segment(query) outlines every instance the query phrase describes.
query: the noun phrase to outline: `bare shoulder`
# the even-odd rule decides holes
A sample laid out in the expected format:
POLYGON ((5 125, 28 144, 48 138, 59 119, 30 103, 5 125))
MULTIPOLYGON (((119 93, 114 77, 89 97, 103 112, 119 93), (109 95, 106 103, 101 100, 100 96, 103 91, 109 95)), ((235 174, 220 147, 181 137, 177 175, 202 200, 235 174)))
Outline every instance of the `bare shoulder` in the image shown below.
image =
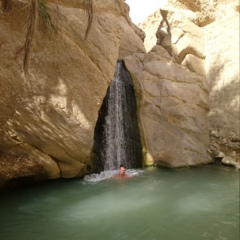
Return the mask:
POLYGON ((127 179, 132 177, 126 174, 124 175, 116 174, 112 177, 115 179, 127 179))
POLYGON ((114 174, 116 175, 113 175, 113 178, 117 179, 122 177, 118 174, 114 174))

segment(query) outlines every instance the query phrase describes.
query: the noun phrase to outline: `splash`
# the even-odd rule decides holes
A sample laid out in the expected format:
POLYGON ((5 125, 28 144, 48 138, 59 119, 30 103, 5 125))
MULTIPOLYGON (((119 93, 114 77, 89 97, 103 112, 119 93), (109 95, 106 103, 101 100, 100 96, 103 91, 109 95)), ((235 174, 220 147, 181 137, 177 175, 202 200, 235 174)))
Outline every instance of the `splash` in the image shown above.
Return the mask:
MULTIPOLYGON (((98 174, 96 174, 86 175, 83 180, 88 183, 94 183, 109 179, 113 177, 118 171, 114 170, 108 170, 101 172, 98 174)), ((144 172, 144 170, 137 169, 127 169, 126 174, 130 177, 138 176, 144 172)))

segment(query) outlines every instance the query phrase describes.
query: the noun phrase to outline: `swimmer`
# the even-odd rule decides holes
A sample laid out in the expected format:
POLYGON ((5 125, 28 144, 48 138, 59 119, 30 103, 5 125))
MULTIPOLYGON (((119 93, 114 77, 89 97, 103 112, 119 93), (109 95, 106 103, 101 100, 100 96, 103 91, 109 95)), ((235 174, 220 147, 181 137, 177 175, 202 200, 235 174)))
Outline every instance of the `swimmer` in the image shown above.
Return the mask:
POLYGON ((126 174, 126 168, 127 168, 125 164, 121 164, 119 167, 119 171, 116 175, 112 176, 117 179, 122 178, 128 178, 131 177, 126 174))

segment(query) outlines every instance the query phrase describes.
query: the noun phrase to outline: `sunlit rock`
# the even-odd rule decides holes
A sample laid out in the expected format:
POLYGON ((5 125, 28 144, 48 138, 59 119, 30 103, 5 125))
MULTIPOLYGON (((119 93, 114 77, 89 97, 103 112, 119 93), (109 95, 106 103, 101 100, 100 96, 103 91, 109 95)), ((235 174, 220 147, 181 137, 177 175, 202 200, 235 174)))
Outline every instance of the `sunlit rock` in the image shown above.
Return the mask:
POLYGON ((239 1, 221 0, 205 1, 207 0, 195 1, 169 0, 167 5, 162 8, 162 12, 165 12, 165 18, 159 9, 141 24, 146 33, 145 46, 151 49, 157 44, 165 48, 174 60, 187 68, 191 71, 205 77, 205 81, 209 89, 210 109, 208 115, 210 123, 209 129, 210 133, 214 132, 218 132, 218 137, 211 135, 211 142, 208 150, 212 157, 217 157, 218 152, 223 152, 226 156, 230 156, 232 151, 236 151, 236 155, 232 158, 237 162, 240 162, 240 150, 239 139, 240 131, 239 127, 240 123, 239 114, 240 109, 239 96, 240 94, 239 89, 239 1), (212 151, 211 149, 215 142, 218 144, 219 148, 212 151), (161 20, 165 20, 164 24, 160 27, 161 20), (155 37, 155 42, 149 40, 155 37), (167 25, 170 30, 167 32, 167 25), (157 30, 155 33, 151 29, 157 30))
POLYGON ((55 22, 57 31, 50 31, 40 22, 37 29, 33 44, 30 67, 28 76, 22 75, 22 58, 13 61, 15 52, 25 42, 26 29, 21 30, 27 17, 27 9, 24 2, 14 2, 11 14, 0 17, 1 52, 0 91, 0 106, 1 110, 0 125, 0 148, 2 153, 1 157, 13 155, 17 158, 22 155, 35 159, 36 166, 41 165, 45 170, 45 178, 72 177, 78 177, 83 176, 93 170, 91 159, 92 150, 94 139, 94 130, 98 117, 99 110, 108 88, 113 78, 116 62, 119 57, 127 56, 137 51, 145 52, 142 40, 136 33, 139 29, 131 27, 126 16, 126 4, 122 1, 94 1, 92 23, 86 40, 85 35, 88 22, 87 12, 84 8, 85 1, 52 1, 50 7, 56 16, 55 22))
POLYGON ((152 52, 145 55, 135 54, 124 59, 126 66, 133 76, 137 99, 138 110, 140 121, 140 130, 142 135, 145 152, 145 162, 154 162, 160 166, 177 167, 201 164, 210 162, 211 159, 207 152, 209 141, 207 111, 208 113, 208 92, 206 87, 204 78, 196 74, 191 72, 180 65, 171 61, 169 54, 160 46, 155 46, 152 52))

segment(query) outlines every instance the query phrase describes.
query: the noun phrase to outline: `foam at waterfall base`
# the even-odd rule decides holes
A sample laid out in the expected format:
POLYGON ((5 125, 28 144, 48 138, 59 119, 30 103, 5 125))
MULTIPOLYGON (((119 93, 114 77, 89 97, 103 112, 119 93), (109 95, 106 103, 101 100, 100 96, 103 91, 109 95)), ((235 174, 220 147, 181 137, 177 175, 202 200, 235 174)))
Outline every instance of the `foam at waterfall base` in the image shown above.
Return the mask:
MULTIPOLYGON (((107 170, 105 171, 100 172, 102 173, 96 174, 87 175, 84 177, 84 181, 86 182, 90 182, 92 183, 102 181, 111 178, 117 173, 118 173, 118 170, 107 170)), ((127 175, 131 177, 136 176, 143 172, 143 170, 135 169, 127 169, 126 172, 127 175)))

